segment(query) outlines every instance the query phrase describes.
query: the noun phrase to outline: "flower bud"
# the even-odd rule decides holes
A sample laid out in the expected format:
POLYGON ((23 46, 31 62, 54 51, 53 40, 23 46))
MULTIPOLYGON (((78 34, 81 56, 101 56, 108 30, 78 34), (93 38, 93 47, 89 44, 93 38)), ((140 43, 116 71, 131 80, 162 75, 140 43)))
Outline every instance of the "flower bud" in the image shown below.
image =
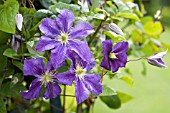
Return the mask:
POLYGON ((17 27, 21 32, 22 29, 23 17, 21 14, 17 14, 15 18, 16 19, 16 23, 17 27))
POLYGON ((162 68, 167 68, 167 67, 163 61, 162 60, 162 59, 166 54, 168 50, 167 50, 164 52, 157 53, 153 55, 148 58, 148 63, 155 66, 162 68))
POLYGON ((110 30, 115 33, 119 35, 123 36, 124 33, 122 31, 116 24, 112 23, 110 23, 109 26, 110 30))

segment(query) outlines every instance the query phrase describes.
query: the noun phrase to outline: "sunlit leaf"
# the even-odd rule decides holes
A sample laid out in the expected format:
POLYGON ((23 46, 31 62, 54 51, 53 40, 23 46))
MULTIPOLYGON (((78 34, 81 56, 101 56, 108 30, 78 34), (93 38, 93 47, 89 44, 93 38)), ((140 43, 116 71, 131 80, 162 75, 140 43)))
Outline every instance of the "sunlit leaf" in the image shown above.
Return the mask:
POLYGON ((117 94, 121 101, 121 103, 125 103, 130 101, 134 98, 128 94, 121 92, 117 92, 117 94))
POLYGON ((116 91, 111 88, 107 87, 109 86, 103 85, 102 88, 102 94, 98 95, 101 96, 103 96, 116 95, 116 91))
POLYGON ((130 86, 132 87, 134 82, 133 78, 130 76, 123 76, 121 75, 117 77, 121 80, 122 80, 130 86))
POLYGON ((2 5, 0 5, 0 23, 1 27, 0 25, 0 30, 10 33, 15 33, 16 24, 15 17, 18 11, 19 7, 19 5, 17 1, 15 0, 8 0, 2 5))
POLYGON ((143 39, 142 35, 139 30, 133 30, 131 36, 133 42, 137 44, 139 44, 143 43, 144 40, 143 39))
POLYGON ((135 14, 133 13, 123 13, 121 12, 116 15, 119 17, 121 17, 131 19, 138 21, 140 21, 139 17, 135 14))
POLYGON ((145 33, 152 36, 155 35, 159 35, 162 31, 163 30, 162 26, 160 22, 154 22, 156 23, 152 22, 149 22, 145 23, 143 28, 145 33))

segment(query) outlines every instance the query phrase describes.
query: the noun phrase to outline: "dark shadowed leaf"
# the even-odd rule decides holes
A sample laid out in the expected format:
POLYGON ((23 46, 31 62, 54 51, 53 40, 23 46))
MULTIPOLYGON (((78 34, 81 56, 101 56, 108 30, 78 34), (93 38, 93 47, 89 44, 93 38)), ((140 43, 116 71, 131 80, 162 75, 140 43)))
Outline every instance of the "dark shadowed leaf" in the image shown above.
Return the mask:
POLYGON ((23 64, 21 62, 17 61, 12 61, 12 64, 19 68, 19 69, 23 71, 23 64))
POLYGON ((112 95, 110 96, 100 96, 100 98, 109 108, 114 109, 118 109, 121 105, 121 101, 117 95, 112 95))
POLYGON ((0 113, 7 113, 6 108, 6 106, 5 102, 4 102, 2 97, 0 97, 0 113))
POLYGON ((0 45, 0 49, 1 47, 0 52, 0 72, 4 71, 4 69, 7 65, 7 57, 3 55, 3 53, 7 47, 6 45, 0 45))

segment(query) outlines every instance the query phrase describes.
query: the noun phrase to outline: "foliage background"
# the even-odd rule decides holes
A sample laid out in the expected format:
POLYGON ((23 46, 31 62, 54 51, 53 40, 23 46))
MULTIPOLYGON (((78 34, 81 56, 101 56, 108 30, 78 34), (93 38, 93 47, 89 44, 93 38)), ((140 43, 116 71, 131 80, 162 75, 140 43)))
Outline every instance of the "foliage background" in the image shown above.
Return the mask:
MULTIPOLYGON (((148 72, 146 76, 143 76, 141 73, 142 69, 141 65, 138 64, 141 62, 132 62, 134 63, 130 63, 126 66, 132 68, 133 77, 134 81, 134 85, 133 88, 128 87, 124 82, 116 80, 110 80, 106 78, 108 83, 109 82, 112 87, 116 87, 114 88, 117 89, 124 91, 129 94, 133 96, 134 98, 133 100, 125 104, 123 104, 121 108, 113 111, 113 110, 107 108, 107 106, 101 102, 98 98, 94 108, 95 109, 94 113, 105 113, 103 112, 110 113, 170 113, 170 106, 169 108, 170 102, 170 68, 163 70, 156 67, 153 67, 149 65, 146 65, 147 69, 148 72)), ((170 23, 169 18, 170 20, 170 13, 169 15, 170 9, 170 1, 166 0, 166 3, 163 9, 162 18, 161 20, 165 26, 166 29, 164 33, 161 34, 160 39, 168 44, 170 44, 170 23)), ((158 10, 162 4, 162 0, 146 0, 145 5, 145 9, 147 10, 148 14, 154 15, 157 9, 158 10)), ((168 66, 170 66, 170 62, 169 57, 170 59, 170 54, 167 54, 164 60, 168 66)))
MULTIPOLYGON (((169 69, 164 70, 156 67, 151 66, 146 63, 147 74, 144 76, 140 73, 144 70, 143 69, 141 61, 136 61, 138 62, 134 62, 128 63, 127 68, 128 66, 131 70, 133 79, 134 79, 134 85, 132 88, 130 87, 122 81, 116 79, 112 79, 110 80, 106 75, 105 78, 104 83, 108 83, 108 86, 112 87, 119 91, 125 92, 133 96, 134 98, 133 100, 125 104, 122 104, 122 107, 116 110, 111 109, 107 107, 104 103, 102 103, 100 99, 97 99, 94 108, 94 112, 97 113, 101 113, 105 112, 110 113, 156 113, 164 112, 162 113, 169 113, 170 111, 169 104, 170 106, 170 97, 169 99, 170 91, 170 87, 169 83, 170 83, 169 69)), ((169 36, 170 30, 170 24, 169 20, 170 16, 168 13, 170 10, 170 2, 167 0, 163 0, 164 1, 166 1, 163 11, 162 17, 163 17, 161 20, 165 26, 166 29, 164 33, 161 34, 161 36, 160 40, 168 44, 170 44, 169 36)), ((143 0, 145 4, 145 7, 148 13, 146 13, 153 16, 157 10, 161 7, 162 1, 162 0, 150 0, 143 0)), ((14 85, 10 88, 11 92, 16 92, 13 94, 15 95, 11 94, 8 95, 6 92, 10 92, 8 88, 5 88, 12 85, 8 84, 6 86, 4 84, 4 91, 0 92, 1 95, 9 96, 19 96, 14 94, 16 93, 17 95, 19 91, 24 88, 18 86, 21 84, 14 85)), ((20 111, 24 110, 24 105, 23 103, 23 106, 18 105, 21 104, 18 101, 19 97, 11 101, 18 102, 14 104, 11 106, 7 108, 16 110, 18 106, 21 110, 20 111)), ((37 99, 37 100, 34 104, 34 106, 29 107, 32 108, 36 108, 36 110, 33 109, 30 113, 35 112, 41 104, 41 100, 37 99)), ((19 68, 15 71, 21 72, 22 68, 22 65, 18 64, 16 64, 16 62, 9 63, 8 61, 8 67, 11 68, 10 65, 15 64, 15 70, 17 66, 19 68)), ((165 62, 169 67, 170 65, 170 61, 169 59, 170 55, 165 56, 165 62)), ((30 36, 34 30, 29 30, 31 31, 30 33, 26 31, 24 34, 26 39, 30 37, 30 36)), ((68 107, 72 102, 70 98, 68 96, 67 101, 68 107)), ((46 106, 49 106, 49 104, 43 103, 43 108, 44 110, 46 106)), ((14 75, 16 76, 20 79, 22 79, 22 74, 20 75, 14 75)), ((35 19, 34 22, 36 23, 40 21, 42 19, 35 19)), ((20 9, 20 13, 25 13, 24 9, 20 9)), ((31 52, 38 53, 35 51, 31 51, 31 50, 28 45, 26 48, 30 49, 31 52)), ((30 11, 30 16, 32 12, 36 12, 34 10, 30 11)), ((11 80, 9 77, 9 81, 7 78, 7 84, 11 80)), ((2 102, 2 98, 0 98, 0 103, 4 103, 2 102)), ((11 73, 10 73, 6 73, 4 74, 11 75, 11 73)), ((39 14, 41 15, 36 15, 37 17, 43 15, 39 14)), ((1 50, 0 52, 3 53, 4 50, 1 50)), ((128 58, 133 60, 133 57, 128 58)), ((0 104, 1 107, 5 104, 0 104)), ((15 72, 13 70, 8 72, 15 72)), ((28 25, 29 23, 29 17, 28 19, 28 25)), ((4 56, 1 60, 2 62, 3 60, 4 56)), ((9 100, 8 104, 10 104, 11 100, 10 102, 9 100)), ((2 64, 2 68, 4 68, 2 64)), ((26 105, 30 105, 28 104, 24 104, 26 105)), ((11 112, 15 112, 17 111, 13 111, 11 112)), ((26 26, 30 27, 29 25, 26 26)), ((2 82, 5 83, 6 81, 2 82)), ((71 87, 70 90, 72 90, 71 87)), ((28 106, 25 107, 28 108, 28 106)), ((22 0, 17 0, 20 1, 22 0)), ((34 26, 37 27, 39 26, 34 26)), ((3 47, 6 48, 8 47, 3 47)))

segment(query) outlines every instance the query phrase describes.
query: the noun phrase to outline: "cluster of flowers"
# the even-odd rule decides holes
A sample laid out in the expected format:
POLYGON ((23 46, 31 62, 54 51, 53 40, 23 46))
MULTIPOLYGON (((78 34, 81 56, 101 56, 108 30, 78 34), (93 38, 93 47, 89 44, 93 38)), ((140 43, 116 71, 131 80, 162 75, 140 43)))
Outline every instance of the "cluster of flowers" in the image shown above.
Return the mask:
MULTIPOLYGON (((95 95, 98 95, 102 93, 102 84, 99 75, 95 74, 90 74, 86 72, 90 71, 95 65, 95 60, 92 53, 91 53, 87 43, 83 38, 94 32, 92 26, 85 22, 78 22, 73 29, 72 27, 74 23, 74 16, 72 12, 68 10, 62 10, 55 20, 49 18, 45 18, 42 23, 39 27, 40 31, 45 35, 40 38, 36 47, 36 50, 40 52, 47 50, 51 50, 51 58, 49 62, 45 65, 42 58, 30 59, 24 61, 24 75, 27 76, 31 75, 37 78, 32 82, 28 91, 21 91, 22 96, 27 99, 31 99, 38 98, 40 95, 42 87, 46 86, 45 87, 46 89, 43 94, 43 97, 47 99, 50 98, 54 98, 61 93, 61 87, 57 84, 67 85, 71 86, 73 82, 75 83, 76 93, 76 100, 78 104, 79 104, 85 100, 89 97, 90 92, 95 95), (70 70, 65 72, 59 73, 56 70, 65 64, 65 59, 69 59, 71 61, 70 70)), ((122 41, 124 42, 119 42, 113 47, 112 40, 106 40, 102 42, 102 49, 103 59, 100 66, 115 73, 120 67, 125 67, 127 61, 127 57, 126 53, 128 50, 128 42, 122 41)), ((152 57, 149 63, 153 64, 163 62, 157 57, 161 56, 158 54, 154 61, 152 57)))

